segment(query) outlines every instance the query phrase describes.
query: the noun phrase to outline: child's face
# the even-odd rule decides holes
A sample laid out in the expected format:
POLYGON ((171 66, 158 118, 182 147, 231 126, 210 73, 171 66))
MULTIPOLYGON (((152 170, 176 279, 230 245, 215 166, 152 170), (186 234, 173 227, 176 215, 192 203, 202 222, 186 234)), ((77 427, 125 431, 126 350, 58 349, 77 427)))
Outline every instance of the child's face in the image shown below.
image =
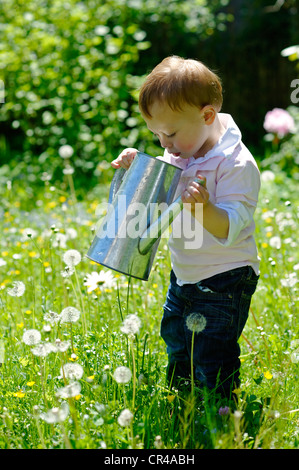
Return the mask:
POLYGON ((206 122, 204 114, 204 108, 201 110, 197 107, 186 104, 182 111, 174 111, 165 103, 160 103, 156 102, 150 107, 151 118, 142 115, 149 129, 159 138, 161 146, 171 153, 182 158, 189 158, 192 156, 200 156, 201 150, 209 137, 208 129, 209 127, 206 122))

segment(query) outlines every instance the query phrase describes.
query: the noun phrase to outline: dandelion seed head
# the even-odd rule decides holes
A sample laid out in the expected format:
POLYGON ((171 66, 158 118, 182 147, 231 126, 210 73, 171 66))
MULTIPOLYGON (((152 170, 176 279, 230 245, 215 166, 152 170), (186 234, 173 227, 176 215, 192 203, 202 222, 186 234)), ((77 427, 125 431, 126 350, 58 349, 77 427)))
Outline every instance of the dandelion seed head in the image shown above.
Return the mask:
POLYGON ((127 367, 125 366, 121 366, 117 368, 116 368, 114 372, 113 376, 117 383, 127 383, 131 380, 132 374, 131 370, 127 367))
POLYGON ((67 251, 66 251, 63 256, 63 260, 67 266, 72 267, 76 266, 81 260, 81 256, 80 252, 74 249, 72 249, 67 251))
POLYGON ((16 281, 14 282, 13 283, 13 287, 7 289, 7 294, 14 297, 19 297, 23 295, 25 291, 25 284, 21 281, 16 281))
POLYGON ((76 382, 73 382, 68 385, 57 390, 56 395, 59 398, 69 398, 74 397, 80 394, 81 390, 81 386, 80 383, 75 381, 76 382))
POLYGON ((69 340, 65 341, 61 341, 60 339, 56 339, 53 345, 56 351, 63 352, 68 351, 66 350, 70 348, 71 342, 69 340))
POLYGON ((83 374, 83 368, 80 364, 76 363, 67 363, 66 365, 65 363, 61 369, 61 373, 62 375, 64 374, 66 378, 68 378, 72 380, 77 380, 82 378, 83 374))
POLYGON ((73 149, 70 145, 66 144, 66 145, 61 146, 58 151, 59 154, 61 158, 66 159, 70 158, 73 154, 74 150, 73 149))
POLYGON ((32 354, 39 357, 46 357, 52 350, 51 344, 47 343, 41 343, 32 348, 31 350, 32 354))
POLYGON ((62 422, 66 419, 69 413, 69 407, 68 405, 65 401, 61 406, 61 408, 55 407, 51 409, 47 412, 45 413, 40 413, 40 418, 49 424, 52 424, 62 422))
POLYGON ((192 313, 187 317, 186 321, 186 325, 189 330, 193 332, 198 333, 204 330, 207 322, 205 317, 201 314, 196 312, 197 313, 192 313))
POLYGON ((141 321, 137 315, 135 314, 129 314, 125 319, 120 329, 124 333, 128 335, 134 335, 139 333, 139 330, 141 325, 141 321))
POLYGON ((73 323, 77 322, 80 317, 80 311, 74 307, 70 306, 65 308, 64 308, 61 313, 61 322, 64 323, 73 323))
POLYGON ((62 277, 67 278, 71 276, 75 271, 74 267, 68 266, 66 266, 64 270, 61 271, 61 273, 62 277))
POLYGON ((133 419, 133 415, 131 411, 128 409, 124 409, 120 414, 118 417, 118 422, 122 427, 126 427, 130 425, 133 419))
POLYGON ((60 319, 60 315, 59 314, 55 312, 50 310, 50 311, 45 314, 44 316, 44 320, 49 323, 54 324, 58 323, 60 319))
POLYGON ((38 330, 34 329, 28 329, 30 330, 26 330, 23 335, 23 342, 28 345, 35 345, 41 342, 41 334, 38 330))

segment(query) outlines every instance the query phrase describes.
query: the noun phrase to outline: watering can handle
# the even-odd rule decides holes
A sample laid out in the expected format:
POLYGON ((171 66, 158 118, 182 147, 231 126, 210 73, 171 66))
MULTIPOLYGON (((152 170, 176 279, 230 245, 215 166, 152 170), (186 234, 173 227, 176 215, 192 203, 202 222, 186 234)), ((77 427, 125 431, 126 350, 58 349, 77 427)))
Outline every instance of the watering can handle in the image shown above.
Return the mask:
POLYGON ((115 171, 115 172, 111 182, 110 190, 109 194, 108 203, 112 203, 113 200, 122 182, 124 175, 126 171, 124 168, 120 168, 115 171))
MULTIPOLYGON (((181 212, 183 208, 183 203, 180 195, 161 215, 158 219, 153 222, 144 232, 140 238, 138 247, 140 254, 146 254, 154 244, 171 224, 177 215, 181 212)), ((205 187, 205 179, 195 177, 194 181, 201 185, 205 187)))

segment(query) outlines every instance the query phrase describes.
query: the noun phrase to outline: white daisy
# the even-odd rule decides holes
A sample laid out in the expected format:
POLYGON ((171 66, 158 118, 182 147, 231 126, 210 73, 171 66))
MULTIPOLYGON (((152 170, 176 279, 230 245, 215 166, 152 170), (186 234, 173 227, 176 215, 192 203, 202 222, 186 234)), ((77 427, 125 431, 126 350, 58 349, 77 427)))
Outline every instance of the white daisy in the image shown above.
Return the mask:
POLYGON ((116 282, 113 276, 109 271, 106 272, 102 270, 99 273, 95 271, 94 270, 91 274, 87 274, 84 283, 84 285, 88 287, 87 292, 89 293, 97 289, 111 288, 116 286, 116 282))

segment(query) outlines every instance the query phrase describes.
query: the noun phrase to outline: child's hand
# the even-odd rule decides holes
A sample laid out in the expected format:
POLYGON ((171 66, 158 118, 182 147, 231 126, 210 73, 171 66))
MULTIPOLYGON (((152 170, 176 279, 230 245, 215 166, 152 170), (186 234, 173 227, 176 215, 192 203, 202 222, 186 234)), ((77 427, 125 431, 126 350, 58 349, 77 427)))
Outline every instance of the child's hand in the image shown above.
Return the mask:
POLYGON ((197 173, 195 178, 189 182, 186 188, 182 194, 182 202, 191 204, 191 210, 194 209, 195 204, 198 203, 207 204, 209 201, 209 193, 206 188, 206 178, 197 173), (195 181, 197 177, 201 182, 195 181))
POLYGON ((111 166, 116 169, 120 168, 129 169, 130 166, 137 153, 137 149, 131 148, 126 148, 126 149, 122 151, 120 155, 113 161, 111 162, 111 166))

